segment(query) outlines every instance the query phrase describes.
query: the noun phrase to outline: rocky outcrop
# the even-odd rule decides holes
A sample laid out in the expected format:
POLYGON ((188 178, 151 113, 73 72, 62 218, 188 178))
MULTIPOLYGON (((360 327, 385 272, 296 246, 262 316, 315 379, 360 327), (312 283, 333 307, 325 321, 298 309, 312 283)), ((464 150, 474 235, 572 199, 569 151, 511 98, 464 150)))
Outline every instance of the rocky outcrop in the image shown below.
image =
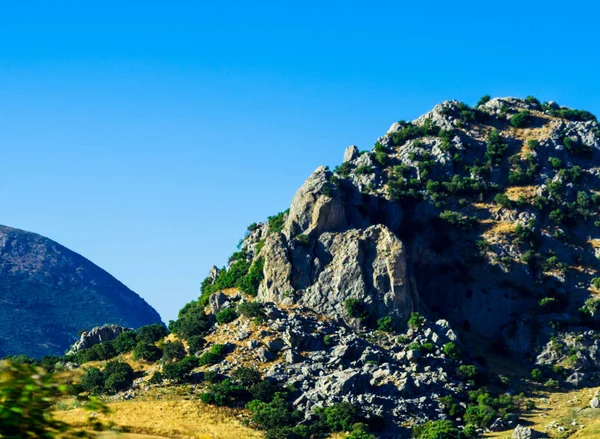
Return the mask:
POLYGON ((88 331, 84 331, 81 335, 79 340, 71 347, 67 354, 68 355, 72 355, 82 350, 87 349, 103 342, 108 342, 116 339, 118 335, 130 329, 116 325, 103 325, 105 326, 96 327, 88 331))
POLYGON ((352 230, 342 233, 325 233, 318 239, 316 260, 323 266, 315 277, 315 281, 302 295, 300 302, 324 315, 352 320, 345 308, 345 302, 349 299, 356 299, 363 304, 367 313, 374 318, 391 316, 397 320, 400 325, 405 324, 411 312, 418 308, 418 295, 410 281, 407 271, 405 249, 401 241, 385 226, 378 225, 362 230, 352 230))
POLYGON ((337 187, 330 182, 332 175, 331 171, 325 167, 318 167, 296 193, 292 201, 289 213, 285 225, 284 232, 288 240, 298 235, 317 236, 326 231, 338 230, 347 227, 347 220, 344 205, 337 187))

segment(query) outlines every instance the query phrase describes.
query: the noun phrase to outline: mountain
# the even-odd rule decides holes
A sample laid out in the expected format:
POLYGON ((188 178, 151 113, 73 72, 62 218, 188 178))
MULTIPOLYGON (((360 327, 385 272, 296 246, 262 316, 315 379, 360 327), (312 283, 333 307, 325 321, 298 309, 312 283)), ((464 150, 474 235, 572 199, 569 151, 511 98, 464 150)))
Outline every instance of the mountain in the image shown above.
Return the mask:
MULTIPOLYGON (((184 307, 169 328, 184 345, 158 345, 178 352, 180 360, 135 368, 148 371, 146 384, 180 395, 182 384, 206 403, 247 409, 248 425, 265 430, 268 438, 322 438, 341 431, 351 432, 349 438, 468 439, 513 428, 514 439, 541 437, 525 425, 533 416, 544 425, 546 437, 589 437, 580 433, 597 412, 572 411, 556 422, 547 417, 548 399, 536 413, 534 405, 555 389, 592 396, 594 387, 600 386, 600 259, 600 126, 593 114, 534 99, 484 97, 474 108, 457 101, 445 101, 413 122, 396 121, 368 152, 349 146, 339 167, 318 167, 299 188, 288 209, 250 226, 238 250, 221 270, 214 266, 202 284, 202 296, 184 307)), ((149 395, 144 384, 134 384, 124 398, 149 395)), ((597 398, 576 404, 596 411, 600 404, 597 398)))
POLYGON ((45 237, 32 233, 0 225, 0 357, 21 354, 37 357, 48 355, 62 355, 77 338, 79 331, 108 323, 137 328, 144 325, 162 322, 159 314, 140 297, 105 271, 78 254, 45 237))

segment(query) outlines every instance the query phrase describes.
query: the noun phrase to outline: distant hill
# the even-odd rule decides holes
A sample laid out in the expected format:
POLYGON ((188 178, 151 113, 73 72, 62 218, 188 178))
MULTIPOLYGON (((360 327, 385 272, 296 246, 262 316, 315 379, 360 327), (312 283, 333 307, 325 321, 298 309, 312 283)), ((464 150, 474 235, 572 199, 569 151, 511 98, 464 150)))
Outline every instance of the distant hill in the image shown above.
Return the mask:
POLYGON ((48 355, 61 355, 75 341, 80 330, 111 323, 134 328, 161 321, 160 315, 140 297, 108 273, 80 255, 49 239, 34 233, 0 225, 0 357, 21 354, 37 357, 48 355))

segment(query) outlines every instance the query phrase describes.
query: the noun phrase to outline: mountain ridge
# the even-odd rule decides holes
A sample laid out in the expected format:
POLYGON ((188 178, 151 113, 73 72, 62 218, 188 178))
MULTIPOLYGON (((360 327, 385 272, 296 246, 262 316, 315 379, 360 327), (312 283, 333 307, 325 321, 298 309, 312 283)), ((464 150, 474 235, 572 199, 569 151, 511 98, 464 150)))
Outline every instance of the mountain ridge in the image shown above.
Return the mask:
POLYGON ((160 316, 140 297, 104 270, 85 258, 54 241, 32 232, 5 226, 0 226, 0 313, 0 356, 23 354, 38 357, 46 355, 61 355, 77 339, 78 331, 109 323, 135 327, 161 322, 160 316))

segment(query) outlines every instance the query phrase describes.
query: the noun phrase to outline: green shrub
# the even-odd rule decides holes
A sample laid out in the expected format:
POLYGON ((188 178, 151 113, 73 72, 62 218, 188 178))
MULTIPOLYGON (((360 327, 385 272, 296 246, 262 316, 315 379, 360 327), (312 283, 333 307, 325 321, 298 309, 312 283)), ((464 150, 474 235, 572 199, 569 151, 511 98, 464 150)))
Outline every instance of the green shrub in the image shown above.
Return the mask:
POLYGON ((440 213, 439 217, 444 221, 456 227, 466 229, 472 227, 478 223, 478 217, 468 217, 463 215, 458 212, 450 211, 447 210, 440 213))
POLYGON ((378 330, 384 331, 387 332, 393 332, 394 328, 394 323, 392 317, 388 316, 387 316, 377 320, 377 326, 378 330))
POLYGON ((156 371, 151 377, 148 381, 149 384, 155 384, 159 385, 162 384, 164 378, 162 373, 158 371, 156 371))
POLYGON ((344 305, 347 313, 350 317, 359 319, 364 320, 368 318, 368 314, 365 308, 365 303, 355 298, 352 298, 345 300, 344 305))
POLYGON ((418 312, 412 312, 410 317, 408 321, 408 326, 411 328, 416 329, 422 326, 425 322, 425 318, 418 312))
POLYGON ((346 439, 377 439, 373 434, 369 433, 368 426, 363 423, 357 423, 352 426, 352 430, 346 439))
POLYGON ((244 390, 242 386, 234 384, 228 379, 226 379, 221 382, 211 384, 206 391, 200 395, 200 399, 205 403, 210 404, 214 404, 220 406, 224 406, 228 405, 237 399, 242 395, 244 390))
POLYGON ((487 141, 486 151, 485 155, 487 160, 488 166, 492 166, 497 165, 501 163, 508 149, 508 145, 504 141, 504 140, 496 129, 493 129, 488 136, 487 141))
POLYGON ((461 360, 463 356, 462 350, 454 343, 452 342, 448 342, 450 343, 445 344, 443 349, 445 354, 450 358, 456 360, 461 360))
POLYGON ((516 128, 520 128, 526 126, 528 122, 530 114, 529 111, 524 110, 526 111, 521 111, 518 113, 512 116, 510 120, 511 125, 516 128))
POLYGON ((322 413, 324 419, 329 431, 334 432, 351 430, 353 425, 359 421, 359 414, 358 409, 351 404, 346 402, 341 402, 325 408, 322 413))
POLYGON ((282 389, 277 385, 268 380, 264 380, 257 383, 248 388, 253 400, 257 400, 268 403, 272 401, 274 397, 277 392, 281 392, 282 389))
POLYGON ((331 346, 334 342, 333 337, 330 335, 325 335, 323 339, 323 341, 326 346, 331 346))
POLYGON ((107 363, 102 372, 104 379, 104 388, 110 392, 116 392, 125 390, 132 386, 134 373, 130 365, 124 362, 118 361, 112 361, 107 363))
POLYGON ((264 258, 258 258, 251 266, 247 273, 239 282, 239 287, 243 292, 252 296, 256 296, 258 294, 258 290, 260 283, 264 277, 264 258))
POLYGON ((591 282, 592 286, 597 289, 600 289, 600 277, 596 277, 591 280, 591 282))
POLYGON ((187 339, 187 340, 189 351, 192 355, 199 351, 203 349, 206 343, 205 339, 201 336, 192 336, 187 339))
POLYGON ((538 106, 541 106, 541 104, 539 100, 533 96, 530 95, 525 98, 525 101, 530 104, 538 106))
POLYGON ((137 343, 137 333, 134 331, 125 331, 118 335, 114 341, 113 340, 113 345, 117 353, 120 354, 129 352, 133 350, 137 343))
POLYGON ((140 341, 134 349, 133 354, 133 359, 136 361, 141 360, 152 363, 157 361, 161 358, 163 354, 162 350, 155 345, 155 344, 144 341, 140 341))
POLYGON ((208 317, 204 311, 204 306, 199 302, 194 301, 185 305, 179 312, 178 319, 170 324, 170 329, 179 337, 186 340, 194 336, 200 336, 205 334, 211 326, 208 317))
POLYGON ((161 324, 155 324, 144 326, 137 330, 137 342, 155 343, 168 335, 168 329, 161 324))
POLYGON ((474 379, 478 374, 478 370, 476 366, 472 365, 462 365, 458 367, 457 371, 457 375, 462 379, 471 380, 469 379, 474 379))
POLYGON ((285 217, 289 210, 281 212, 276 215, 268 217, 268 234, 275 233, 280 233, 283 229, 285 221, 285 217))
POLYGON ((199 359, 199 365, 202 366, 207 365, 216 364, 222 361, 224 356, 226 352, 226 347, 223 345, 216 344, 211 347, 210 351, 203 353, 199 359))
POLYGON ((76 361, 80 364, 91 361, 103 361, 111 359, 117 356, 117 352, 114 347, 113 342, 102 342, 87 349, 77 352, 75 356, 76 361))
POLYGON ((102 373, 99 368, 91 367, 86 369, 83 375, 81 376, 80 383, 84 391, 92 393, 101 393, 104 389, 104 378, 102 373))
POLYGON ((423 424, 415 426, 413 430, 413 436, 418 439, 460 439, 464 437, 461 431, 456 428, 451 420, 440 420, 436 421, 430 421, 423 424))
POLYGON ((304 234, 300 234, 295 237, 294 240, 301 245, 308 246, 310 242, 310 240, 309 236, 304 234))
POLYGON ((479 100, 477 104, 477 107, 485 104, 490 101, 491 98, 490 95, 483 95, 479 100))
POLYGON ((563 163, 561 159, 559 158, 554 157, 550 157, 548 160, 549 163, 553 169, 560 169, 563 167, 563 163))
POLYGON ((186 355, 186 351, 184 346, 181 341, 176 341, 172 342, 168 342, 164 344, 162 348, 163 350, 162 360, 165 361, 182 360, 186 355))
POLYGON ((264 318, 263 309, 263 304, 259 302, 250 302, 246 301, 248 302, 243 302, 238 305, 237 310, 239 314, 245 317, 250 318, 264 318))
POLYGON ((234 370, 231 374, 231 378, 234 383, 238 384, 247 389, 261 382, 261 377, 260 373, 255 369, 241 366, 234 370))
POLYGON ((232 308, 226 308, 218 313, 216 316, 216 319, 218 323, 223 324, 229 323, 237 319, 238 315, 236 311, 232 308))
POLYGON ((350 162, 345 162, 340 165, 335 167, 334 169, 334 173, 344 178, 348 178, 352 172, 353 166, 350 162))
POLYGON ((534 381, 541 382, 542 382, 544 377, 543 372, 538 368, 536 368, 531 371, 531 377, 534 381))
POLYGON ((168 379, 175 381, 180 381, 182 380, 197 367, 200 365, 200 361, 197 357, 193 356, 188 356, 182 359, 182 360, 164 364, 162 370, 163 376, 168 379))
POLYGON ((369 165, 364 165, 357 167, 355 170, 355 174, 360 176, 361 175, 369 175, 374 173, 374 172, 373 168, 369 165))

